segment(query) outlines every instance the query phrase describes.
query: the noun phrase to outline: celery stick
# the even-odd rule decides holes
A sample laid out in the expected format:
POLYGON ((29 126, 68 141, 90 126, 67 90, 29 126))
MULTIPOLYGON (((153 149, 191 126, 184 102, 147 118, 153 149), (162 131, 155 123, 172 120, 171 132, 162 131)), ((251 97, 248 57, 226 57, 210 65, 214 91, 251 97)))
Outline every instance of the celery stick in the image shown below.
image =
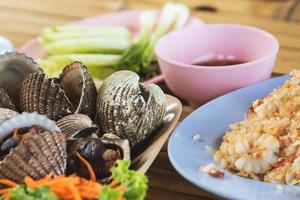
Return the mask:
POLYGON ((95 53, 116 54, 121 54, 125 51, 130 47, 131 43, 129 40, 128 40, 106 39, 68 39, 64 40, 60 40, 46 45, 44 47, 47 53, 51 55, 56 54, 82 53, 95 53))
POLYGON ((154 48, 156 43, 158 39, 168 31, 172 26, 173 25, 176 18, 176 8, 175 4, 171 3, 166 3, 163 8, 162 15, 162 16, 160 20, 156 29, 152 35, 147 47, 146 48, 143 53, 142 58, 142 60, 143 70, 147 71, 154 56, 154 48))
POLYGON ((117 64, 116 67, 119 69, 123 69, 123 68, 138 72, 142 71, 140 67, 141 67, 140 63, 143 53, 149 42, 152 30, 154 26, 156 19, 155 13, 152 11, 146 11, 141 14, 139 18, 140 30, 141 33, 138 42, 134 44, 125 52, 120 60, 117 64))
POLYGON ((102 32, 108 34, 119 34, 123 35, 130 34, 130 32, 126 27, 118 26, 57 26, 55 27, 48 27, 43 29, 43 33, 60 32, 74 32, 91 31, 102 32))
POLYGON ((43 43, 46 43, 55 42, 59 40, 72 39, 89 39, 87 38, 93 39, 97 39, 97 38, 101 39, 105 38, 106 39, 116 39, 120 40, 129 41, 131 40, 131 36, 130 32, 125 34, 113 33, 112 35, 111 33, 95 31, 91 30, 86 30, 88 31, 76 32, 54 32, 44 33, 46 34, 42 35, 42 39, 43 43))
POLYGON ((80 61, 84 63, 88 68, 90 72, 94 78, 101 78, 99 79, 105 78, 115 71, 114 70, 113 66, 117 63, 120 58, 120 55, 113 55, 93 54, 66 54, 62 55, 56 55, 48 57, 49 58, 39 60, 38 62, 41 67, 45 72, 48 75, 52 77, 57 76, 58 76, 61 71, 64 67, 72 62, 76 61, 80 61))

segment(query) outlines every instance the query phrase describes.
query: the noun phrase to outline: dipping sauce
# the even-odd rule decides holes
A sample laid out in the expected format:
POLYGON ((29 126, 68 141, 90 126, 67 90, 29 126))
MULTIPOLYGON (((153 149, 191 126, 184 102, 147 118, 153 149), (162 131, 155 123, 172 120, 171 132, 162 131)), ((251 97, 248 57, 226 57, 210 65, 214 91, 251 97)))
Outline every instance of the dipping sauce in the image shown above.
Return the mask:
POLYGON ((223 66, 234 65, 246 63, 247 61, 238 60, 232 59, 219 59, 215 60, 210 60, 199 62, 192 65, 205 66, 223 66))

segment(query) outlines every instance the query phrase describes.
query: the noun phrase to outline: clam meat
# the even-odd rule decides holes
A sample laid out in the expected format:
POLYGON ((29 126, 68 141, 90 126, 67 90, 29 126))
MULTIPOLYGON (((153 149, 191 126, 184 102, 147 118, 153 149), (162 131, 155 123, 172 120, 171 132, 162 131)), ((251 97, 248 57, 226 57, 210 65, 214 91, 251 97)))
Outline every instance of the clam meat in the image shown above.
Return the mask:
POLYGON ((122 140, 118 137, 108 138, 110 136, 106 136, 106 138, 88 137, 90 138, 80 138, 75 141, 68 149, 67 173, 70 174, 76 173, 81 176, 86 178, 90 178, 90 176, 85 163, 82 158, 86 160, 91 166, 95 174, 97 179, 102 180, 109 177, 111 174, 110 170, 115 164, 118 159, 130 160, 130 153, 129 144, 127 140, 122 140))

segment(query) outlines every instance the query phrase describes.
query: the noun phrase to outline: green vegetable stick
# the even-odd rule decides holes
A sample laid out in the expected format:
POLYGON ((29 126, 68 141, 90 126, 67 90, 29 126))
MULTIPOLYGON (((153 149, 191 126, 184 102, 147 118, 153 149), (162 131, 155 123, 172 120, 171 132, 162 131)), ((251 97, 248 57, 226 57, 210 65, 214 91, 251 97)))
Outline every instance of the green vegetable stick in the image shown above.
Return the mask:
POLYGON ((120 60, 117 64, 116 67, 119 69, 125 68, 136 72, 138 73, 142 71, 140 68, 142 66, 140 65, 143 53, 149 42, 150 38, 156 19, 155 13, 152 11, 145 11, 140 15, 139 20, 141 32, 138 42, 133 45, 125 52, 120 60))
POLYGON ((129 40, 106 39, 95 39, 91 38, 93 39, 71 39, 61 40, 45 45, 44 47, 47 53, 51 55, 58 54, 80 53, 95 53, 116 54, 121 54, 131 46, 131 41, 129 40))
POLYGON ((142 61, 143 69, 147 71, 152 60, 154 55, 154 50, 155 44, 159 38, 163 35, 171 28, 174 23, 176 15, 176 6, 172 3, 166 3, 163 8, 162 15, 162 16, 155 31, 152 35, 150 41, 148 45, 144 51, 142 57, 142 61))
POLYGON ((102 32, 98 30, 94 30, 92 29, 90 30, 78 31, 70 32, 72 31, 64 32, 47 32, 42 35, 42 42, 45 43, 55 42, 55 41, 67 39, 81 39, 94 38, 92 39, 98 38, 103 39, 101 38, 112 39, 128 40, 130 41, 132 37, 132 35, 129 31, 127 32, 110 32, 112 33, 106 32, 102 32))
POLYGON ((119 55, 114 55, 92 54, 64 54, 62 55, 57 55, 51 56, 46 59, 39 60, 38 63, 48 76, 54 77, 58 76, 63 68, 67 65, 75 61, 80 61, 82 62, 88 67, 89 71, 94 78, 99 79, 103 79, 107 77, 115 71, 113 66, 117 63, 121 56, 119 55))
POLYGON ((118 26, 80 26, 76 25, 78 26, 62 26, 48 27, 43 29, 43 33, 60 32, 75 32, 90 31, 94 31, 101 32, 109 34, 117 34, 115 33, 121 34, 121 35, 130 33, 130 32, 126 27, 118 26))

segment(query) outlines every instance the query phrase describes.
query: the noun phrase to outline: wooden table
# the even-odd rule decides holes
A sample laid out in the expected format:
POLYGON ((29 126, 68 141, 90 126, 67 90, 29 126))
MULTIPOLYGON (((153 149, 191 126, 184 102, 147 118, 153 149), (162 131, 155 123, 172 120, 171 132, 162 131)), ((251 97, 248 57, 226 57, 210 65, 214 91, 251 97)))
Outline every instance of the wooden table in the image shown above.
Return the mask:
MULTIPOLYGON (((273 72, 277 74, 287 73, 294 68, 300 67, 300 4, 298 0, 211 0, 181 0, 180 2, 187 3, 190 7, 193 14, 207 23, 212 23, 225 22, 246 24, 258 27, 267 30, 276 36, 280 43, 280 49, 277 62, 273 72)), ((12 40, 17 47, 40 34, 42 27, 62 24, 85 17, 97 15, 109 12, 119 11, 130 9, 161 8, 164 0, 0 0, 0 34, 5 36, 12 40)), ((199 189, 183 179, 173 168, 169 162, 165 145, 150 169, 147 174, 150 181, 150 187, 147 199, 160 200, 170 199, 174 200, 219 199, 217 197, 199 189)), ((194 110, 190 105, 184 105, 183 113, 181 117, 181 120, 194 110)))

